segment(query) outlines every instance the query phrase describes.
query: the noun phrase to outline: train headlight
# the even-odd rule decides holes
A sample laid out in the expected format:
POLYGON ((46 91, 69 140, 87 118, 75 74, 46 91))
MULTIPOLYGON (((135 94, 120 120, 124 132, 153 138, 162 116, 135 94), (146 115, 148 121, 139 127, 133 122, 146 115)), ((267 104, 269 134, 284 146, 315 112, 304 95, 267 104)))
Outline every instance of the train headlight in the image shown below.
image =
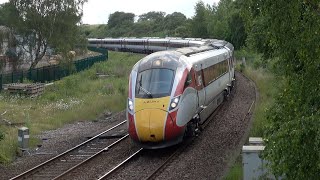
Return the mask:
POLYGON ((134 106, 133 105, 133 101, 130 99, 128 99, 128 107, 129 111, 133 111, 134 106))
POLYGON ((178 106, 180 100, 180 96, 173 98, 170 103, 170 106, 169 111, 173 110, 174 109, 178 106))

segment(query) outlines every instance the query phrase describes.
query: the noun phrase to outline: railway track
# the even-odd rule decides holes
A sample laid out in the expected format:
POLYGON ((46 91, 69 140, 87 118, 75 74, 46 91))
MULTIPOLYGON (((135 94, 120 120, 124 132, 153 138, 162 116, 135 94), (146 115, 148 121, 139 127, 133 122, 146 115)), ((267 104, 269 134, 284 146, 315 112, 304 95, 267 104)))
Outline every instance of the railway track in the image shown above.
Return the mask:
POLYGON ((12 178, 12 180, 19 179, 57 179, 61 178, 66 175, 73 170, 83 165, 90 160, 96 157, 103 152, 108 150, 114 146, 128 137, 128 133, 122 137, 116 137, 112 139, 106 138, 105 139, 104 135, 121 126, 126 123, 126 120, 99 134, 76 146, 64 152, 41 164, 23 173, 12 178))
MULTIPOLYGON (((133 168, 134 170, 138 165, 141 166, 146 166, 142 168, 139 169, 151 168, 151 173, 143 173, 139 171, 138 170, 136 171, 142 173, 142 174, 135 176, 134 179, 143 179, 147 180, 156 179, 166 168, 169 165, 174 161, 174 159, 187 149, 194 141, 197 137, 198 136, 193 136, 172 150, 171 151, 168 156, 157 165, 157 167, 148 167, 148 165, 144 165, 138 162, 133 162, 135 157, 139 156, 143 158, 150 158, 148 157, 144 157, 147 151, 148 150, 141 149, 122 162, 120 163, 111 170, 99 178, 99 180, 106 179, 123 179, 122 174, 126 171, 131 172, 133 168), (126 164, 131 167, 131 171, 130 170, 130 168, 126 170, 126 164), (133 164, 129 165, 130 160, 133 164)), ((225 102, 224 100, 224 103, 219 106, 211 115, 201 126, 204 131, 208 125, 213 121, 213 117, 219 112, 225 102)), ((251 111, 252 107, 253 107, 254 101, 253 101, 250 106, 247 113, 244 115, 243 119, 245 119, 251 111)), ((229 101, 234 95, 237 90, 236 86, 233 91, 234 91, 230 96, 227 101, 229 101)), ((154 154, 150 156, 158 156, 154 154)), ((153 160, 153 162, 159 161, 157 160, 153 160)))
MULTIPOLYGON (((153 169, 151 174, 147 174, 147 177, 139 177, 139 179, 143 179, 148 180, 155 179, 159 173, 161 173, 165 168, 168 165, 174 160, 174 158, 184 151, 196 138, 198 136, 192 136, 194 137, 190 137, 187 139, 181 144, 177 145, 171 149, 167 156, 157 167, 153 168, 153 169)), ((127 158, 115 166, 110 170, 103 175, 98 178, 100 180, 113 179, 112 175, 118 173, 122 174, 119 172, 121 168, 125 168, 125 164, 126 166, 131 160, 131 162, 138 156, 145 157, 143 156, 147 154, 148 150, 141 148, 135 152, 127 158)), ((214 111, 214 112, 202 126, 203 129, 209 124, 212 118, 211 117, 215 115, 219 110, 221 106, 214 111)), ((155 157, 155 154, 151 155, 155 157)), ((126 171, 122 169, 121 171, 126 171)), ((136 163, 139 164, 141 163, 136 163)))

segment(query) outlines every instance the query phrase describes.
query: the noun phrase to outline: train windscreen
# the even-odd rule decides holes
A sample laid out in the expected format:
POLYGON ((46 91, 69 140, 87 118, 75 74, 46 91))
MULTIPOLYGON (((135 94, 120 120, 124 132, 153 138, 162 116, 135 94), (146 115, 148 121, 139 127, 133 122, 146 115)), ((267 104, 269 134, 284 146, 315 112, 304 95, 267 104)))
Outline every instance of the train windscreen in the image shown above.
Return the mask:
POLYGON ((174 71, 170 69, 160 68, 158 69, 150 69, 140 72, 138 75, 136 86, 136 97, 141 98, 158 98, 168 96, 170 96, 173 82, 174 78, 174 71))

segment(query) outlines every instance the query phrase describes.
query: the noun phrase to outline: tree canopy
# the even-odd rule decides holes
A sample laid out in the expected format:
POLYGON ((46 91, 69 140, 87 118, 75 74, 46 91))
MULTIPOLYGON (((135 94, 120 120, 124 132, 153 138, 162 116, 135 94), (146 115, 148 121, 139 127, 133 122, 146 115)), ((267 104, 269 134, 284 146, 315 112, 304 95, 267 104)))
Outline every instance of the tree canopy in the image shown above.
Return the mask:
POLYGON ((31 68, 34 68, 46 53, 48 46, 54 47, 56 51, 68 51, 74 48, 80 41, 79 31, 78 26, 81 20, 82 14, 82 6, 87 0, 54 0, 56 1, 48 0, 32 0, 28 1, 22 0, 10 0, 8 4, 9 17, 4 24, 10 28, 17 36, 18 44, 25 54, 23 55, 24 60, 28 59, 31 63, 31 68))
POLYGON ((205 4, 201 1, 200 1, 196 4, 195 9, 195 15, 192 20, 191 25, 191 32, 192 32, 191 36, 193 37, 204 38, 208 38, 208 24, 209 20, 208 18, 210 14, 209 15, 209 11, 206 7, 205 4))
POLYGON ((273 106, 268 112, 268 125, 265 132, 266 145, 265 154, 265 158, 269 161, 274 174, 278 176, 284 176, 289 179, 317 179, 320 175, 320 121, 320 78, 316 75, 320 75, 320 37, 319 33, 320 27, 320 4, 316 1, 307 1, 293 0, 289 2, 282 0, 277 1, 269 0, 242 0, 242 13, 246 20, 246 29, 249 35, 248 40, 258 51, 264 53, 265 57, 278 57, 273 60, 279 77, 284 77, 284 82, 273 106))
POLYGON ((137 21, 134 21, 135 14, 130 13, 120 12, 116 12, 110 15, 109 18, 108 25, 101 25, 94 29, 90 29, 88 26, 84 27, 86 36, 89 37, 126 37, 130 36, 137 37, 167 37, 165 36, 174 37, 188 37, 209 38, 224 39, 229 41, 234 44, 237 49, 245 45, 246 36, 247 37, 242 16, 240 16, 239 6, 236 1, 228 0, 221 0, 218 5, 211 5, 205 4, 200 0, 195 6, 195 16, 189 19, 183 14, 179 12, 175 12, 166 15, 164 12, 158 11, 159 12, 153 11, 139 15, 137 21))

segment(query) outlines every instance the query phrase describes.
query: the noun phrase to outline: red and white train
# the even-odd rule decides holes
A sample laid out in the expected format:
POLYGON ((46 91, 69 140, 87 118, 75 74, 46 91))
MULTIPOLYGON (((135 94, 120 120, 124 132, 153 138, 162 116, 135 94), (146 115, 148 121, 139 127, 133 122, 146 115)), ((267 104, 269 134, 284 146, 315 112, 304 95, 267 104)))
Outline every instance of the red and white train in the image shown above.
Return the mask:
POLYGON ((188 47, 157 52, 147 56, 135 64, 130 75, 129 82, 129 94, 127 108, 128 131, 131 138, 145 148, 160 148, 170 146, 181 142, 186 134, 193 134, 199 125, 203 123, 222 102, 225 96, 229 94, 234 82, 234 49, 233 45, 225 41, 217 40, 199 41, 197 47, 188 47))

